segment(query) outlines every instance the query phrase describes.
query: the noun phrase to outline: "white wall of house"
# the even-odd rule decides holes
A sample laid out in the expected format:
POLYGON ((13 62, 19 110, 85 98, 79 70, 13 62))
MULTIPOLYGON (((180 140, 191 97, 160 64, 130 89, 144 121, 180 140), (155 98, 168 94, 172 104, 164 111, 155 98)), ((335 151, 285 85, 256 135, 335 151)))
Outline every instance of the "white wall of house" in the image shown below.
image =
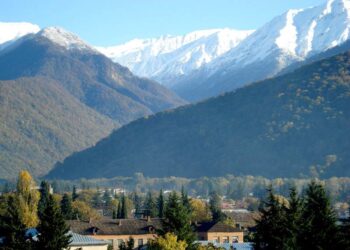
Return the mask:
POLYGON ((101 246, 101 245, 99 246, 72 246, 68 249, 73 250, 107 250, 108 246, 109 245, 105 245, 101 246))

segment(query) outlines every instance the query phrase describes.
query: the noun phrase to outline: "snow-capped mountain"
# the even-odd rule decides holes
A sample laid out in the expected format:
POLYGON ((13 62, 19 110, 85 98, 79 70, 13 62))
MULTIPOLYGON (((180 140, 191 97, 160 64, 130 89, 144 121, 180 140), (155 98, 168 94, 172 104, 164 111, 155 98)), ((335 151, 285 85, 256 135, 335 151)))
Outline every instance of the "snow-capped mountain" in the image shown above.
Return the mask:
POLYGON ((123 45, 107 48, 98 48, 104 53, 115 61, 127 66, 136 74, 153 78, 170 87, 183 97, 189 100, 198 100, 236 89, 246 84, 276 75, 283 69, 296 62, 303 61, 314 55, 341 44, 350 38, 350 0, 329 0, 322 5, 305 9, 291 10, 275 18, 255 31, 237 31, 228 29, 194 32, 182 37, 163 37, 159 39, 134 40, 123 45))
POLYGON ((136 39, 121 45, 106 48, 98 47, 97 49, 115 61, 130 68, 135 73, 141 76, 147 76, 160 81, 166 85, 171 86, 172 81, 171 79, 182 75, 186 75, 193 71, 210 62, 214 59, 235 47, 249 35, 254 31, 242 31, 225 28, 227 29, 220 29, 204 30, 192 32, 183 36, 164 36, 157 39, 136 39))
POLYGON ((291 10, 275 18, 257 30, 243 41, 237 46, 191 74, 179 80, 173 89, 181 96, 191 100, 198 100, 216 95, 233 90, 247 84, 274 76, 288 66, 296 62, 303 61, 314 55, 325 51, 331 48, 341 44, 350 38, 350 0, 329 0, 325 4, 318 6, 305 9, 291 10))
POLYGON ((40 27, 34 24, 29 23, 25 22, 17 22, 19 23, 12 22, 14 23, 8 22, 0 22, 0 50, 19 38, 31 33, 37 33, 40 29, 40 27))
POLYGON ((95 49, 76 35, 68 31, 67 31, 60 27, 48 27, 43 29, 36 35, 44 37, 50 40, 56 44, 69 50, 75 49, 80 50, 92 50, 97 52, 96 49, 95 49))

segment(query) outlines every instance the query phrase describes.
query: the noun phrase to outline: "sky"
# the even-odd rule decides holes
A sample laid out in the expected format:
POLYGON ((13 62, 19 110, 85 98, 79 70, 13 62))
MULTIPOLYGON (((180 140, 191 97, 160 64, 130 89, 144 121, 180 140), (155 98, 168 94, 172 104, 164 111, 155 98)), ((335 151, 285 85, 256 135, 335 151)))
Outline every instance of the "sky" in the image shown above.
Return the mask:
POLYGON ((0 22, 29 22, 39 25, 40 27, 59 26, 79 35, 82 39, 96 46, 109 46, 123 43, 135 38, 151 38, 163 35, 181 35, 196 30, 216 28, 254 29, 258 28, 276 16, 292 8, 304 8, 319 5, 326 2, 326 0, 15 0, 0 0, 0 22))

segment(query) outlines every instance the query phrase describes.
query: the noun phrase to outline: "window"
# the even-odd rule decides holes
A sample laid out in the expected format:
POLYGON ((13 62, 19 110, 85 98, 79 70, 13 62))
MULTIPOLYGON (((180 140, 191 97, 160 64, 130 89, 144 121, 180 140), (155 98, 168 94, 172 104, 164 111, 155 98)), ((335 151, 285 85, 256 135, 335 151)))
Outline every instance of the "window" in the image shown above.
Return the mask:
POLYGON ((214 237, 213 240, 214 242, 219 243, 219 237, 214 237))
POLYGON ((234 243, 238 243, 239 241, 239 237, 237 236, 233 236, 232 239, 233 244, 234 243))
POLYGON ((138 239, 138 246, 143 246, 143 239, 138 239))
POLYGON ((229 237, 227 236, 228 237, 223 237, 223 243, 229 243, 229 237))

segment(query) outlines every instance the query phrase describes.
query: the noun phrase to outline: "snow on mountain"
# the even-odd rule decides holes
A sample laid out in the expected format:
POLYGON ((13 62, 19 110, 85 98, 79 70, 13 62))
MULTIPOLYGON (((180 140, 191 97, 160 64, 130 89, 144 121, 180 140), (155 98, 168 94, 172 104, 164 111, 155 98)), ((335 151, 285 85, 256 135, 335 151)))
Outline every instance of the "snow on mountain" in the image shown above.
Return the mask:
POLYGON ((25 22, 0 22, 0 50, 10 44, 14 41, 28 34, 35 33, 37 33, 40 29, 40 27, 34 24, 29 23, 25 22))
POLYGON ((199 68, 238 45, 244 39, 254 31, 242 31, 225 28, 227 29, 217 29, 197 31, 189 33, 183 36, 163 36, 157 39, 136 39, 121 45, 105 48, 101 47, 97 47, 98 50, 117 62, 130 68, 135 73, 141 76, 151 77, 158 80, 164 80, 163 84, 170 85, 171 83, 166 80, 180 75, 185 75, 199 68))
MULTIPOLYGON (((239 45, 212 63, 211 68, 215 68, 219 65, 227 64, 243 66, 255 62, 263 60, 274 52, 279 51, 279 59, 286 57, 292 60, 303 60, 311 55, 321 52, 338 45, 349 39, 350 35, 350 0, 329 0, 326 4, 312 8, 296 10, 290 10, 282 15, 275 18, 258 30, 239 45)), ((288 62, 281 61, 281 68, 285 67, 288 62)))
POLYGON ((84 41, 81 39, 76 35, 59 27, 48 27, 46 28, 41 30, 37 35, 48 39, 60 46, 65 48, 69 50, 75 49, 80 50, 91 50, 96 51, 96 49, 89 45, 84 41))

